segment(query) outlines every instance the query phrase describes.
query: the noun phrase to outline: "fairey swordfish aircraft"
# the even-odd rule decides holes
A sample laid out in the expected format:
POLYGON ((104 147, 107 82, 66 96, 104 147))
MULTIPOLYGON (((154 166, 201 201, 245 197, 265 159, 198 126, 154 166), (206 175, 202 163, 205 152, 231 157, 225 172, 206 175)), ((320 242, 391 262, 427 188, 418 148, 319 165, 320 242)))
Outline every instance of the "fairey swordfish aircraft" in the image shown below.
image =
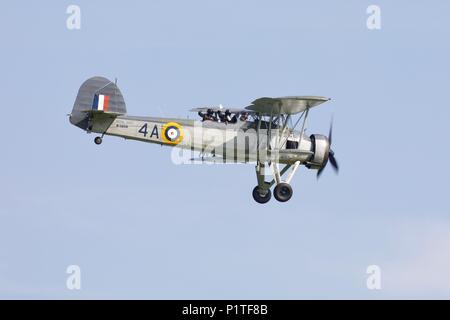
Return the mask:
POLYGON ((254 100, 251 105, 241 109, 218 107, 195 108, 190 111, 198 112, 199 120, 155 117, 141 117, 128 115, 123 97, 116 83, 102 77, 94 77, 84 81, 79 90, 70 117, 71 123, 89 133, 93 132, 99 134, 94 140, 97 145, 101 144, 104 135, 116 136, 146 142, 177 147, 192 154, 199 153, 199 158, 189 158, 190 161, 205 161, 215 163, 252 163, 256 165, 257 186, 253 190, 253 199, 259 203, 267 203, 271 198, 271 187, 275 185, 273 192, 276 199, 281 202, 287 202, 292 196, 293 192, 290 183, 299 166, 303 165, 309 169, 317 170, 317 177, 321 174, 328 162, 338 171, 338 165, 331 147, 332 137, 332 123, 328 136, 313 134, 308 137, 305 133, 305 125, 310 109, 330 99, 314 96, 293 96, 277 98, 264 97, 254 100), (266 181, 266 167, 270 169, 271 181, 266 181), (301 130, 294 130, 301 122, 301 130))

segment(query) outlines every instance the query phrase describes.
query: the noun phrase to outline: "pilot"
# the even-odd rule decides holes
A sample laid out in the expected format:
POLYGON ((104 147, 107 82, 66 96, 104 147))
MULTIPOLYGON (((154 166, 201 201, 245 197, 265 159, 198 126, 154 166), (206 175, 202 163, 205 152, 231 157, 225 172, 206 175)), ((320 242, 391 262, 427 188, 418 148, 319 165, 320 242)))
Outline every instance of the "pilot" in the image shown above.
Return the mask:
POLYGON ((213 110, 211 109, 207 109, 206 114, 202 112, 198 112, 200 113, 198 114, 202 116, 202 121, 211 120, 209 121, 214 121, 214 119, 213 110))
POLYGON ((226 123, 231 123, 233 124, 237 122, 237 117, 235 113, 232 117, 232 115, 229 109, 228 108, 225 112, 225 119, 226 123))
POLYGON ((218 118, 217 111, 213 111, 211 108, 211 120, 215 122, 218 122, 218 118))
POLYGON ((201 111, 199 111, 198 114, 202 119, 202 121, 205 121, 206 120, 206 116, 205 112, 201 111))
POLYGON ((222 123, 225 122, 226 122, 225 116, 223 112, 220 110, 218 110, 217 113, 217 121, 222 123))
POLYGON ((230 113, 229 109, 227 109, 224 114, 224 122, 229 123, 231 119, 231 111, 230 113))
POLYGON ((240 121, 247 121, 248 117, 248 113, 246 112, 242 112, 244 113, 241 113, 240 117, 240 121))

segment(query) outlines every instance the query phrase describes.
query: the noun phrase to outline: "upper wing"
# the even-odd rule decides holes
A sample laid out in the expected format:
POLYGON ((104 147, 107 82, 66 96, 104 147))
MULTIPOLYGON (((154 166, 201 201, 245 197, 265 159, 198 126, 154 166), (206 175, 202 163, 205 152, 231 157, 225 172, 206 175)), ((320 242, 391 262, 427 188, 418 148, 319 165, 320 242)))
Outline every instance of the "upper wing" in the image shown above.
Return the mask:
POLYGON ((311 96, 293 96, 289 97, 272 98, 266 97, 257 99, 249 106, 245 109, 264 115, 289 114, 294 114, 305 111, 309 108, 314 107, 331 99, 325 97, 311 96))

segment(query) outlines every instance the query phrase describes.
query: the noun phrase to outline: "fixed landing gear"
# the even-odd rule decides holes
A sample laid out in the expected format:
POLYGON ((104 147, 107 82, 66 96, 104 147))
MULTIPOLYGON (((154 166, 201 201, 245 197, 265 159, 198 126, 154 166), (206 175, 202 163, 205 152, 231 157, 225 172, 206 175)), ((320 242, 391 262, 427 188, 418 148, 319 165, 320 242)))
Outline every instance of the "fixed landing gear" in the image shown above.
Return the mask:
MULTIPOLYGON (((280 202, 286 202, 292 198, 293 192, 292 188, 289 184, 285 183, 279 183, 274 189, 273 193, 276 200, 280 202)), ((270 201, 272 193, 270 189, 265 190, 260 188, 258 185, 253 190, 252 194, 255 201, 261 204, 264 204, 270 201)))
POLYGON ((100 145, 102 142, 102 137, 98 136, 96 138, 95 136, 94 142, 96 145, 100 145))
POLYGON ((300 163, 299 160, 292 165, 292 170, 284 181, 280 178, 290 169, 291 165, 286 165, 280 172, 278 169, 278 164, 272 163, 269 165, 271 166, 274 179, 270 182, 265 182, 265 178, 264 163, 258 163, 256 167, 256 172, 258 184, 253 190, 252 194, 255 201, 262 204, 267 203, 271 198, 271 193, 270 188, 276 184, 273 193, 276 200, 280 202, 286 202, 292 198, 293 192, 290 182, 299 167, 300 163))
POLYGON ((274 197, 280 202, 285 202, 289 200, 292 196, 293 192, 292 188, 290 185, 290 184, 282 182, 282 183, 277 184, 275 188, 274 189, 274 197))
POLYGON ((267 203, 271 198, 271 193, 270 189, 265 189, 267 190, 262 189, 258 186, 257 186, 253 189, 253 193, 252 194, 255 201, 261 204, 267 203))

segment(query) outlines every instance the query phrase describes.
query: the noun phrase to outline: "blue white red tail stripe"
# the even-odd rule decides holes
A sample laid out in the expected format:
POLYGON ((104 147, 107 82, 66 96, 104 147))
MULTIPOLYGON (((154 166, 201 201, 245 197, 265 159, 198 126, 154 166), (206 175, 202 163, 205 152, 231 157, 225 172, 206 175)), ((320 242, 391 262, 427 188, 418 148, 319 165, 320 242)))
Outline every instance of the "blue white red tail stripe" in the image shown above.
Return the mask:
POLYGON ((100 94, 96 94, 94 97, 93 105, 92 108, 93 110, 104 111, 108 111, 109 103, 109 96, 100 94))

